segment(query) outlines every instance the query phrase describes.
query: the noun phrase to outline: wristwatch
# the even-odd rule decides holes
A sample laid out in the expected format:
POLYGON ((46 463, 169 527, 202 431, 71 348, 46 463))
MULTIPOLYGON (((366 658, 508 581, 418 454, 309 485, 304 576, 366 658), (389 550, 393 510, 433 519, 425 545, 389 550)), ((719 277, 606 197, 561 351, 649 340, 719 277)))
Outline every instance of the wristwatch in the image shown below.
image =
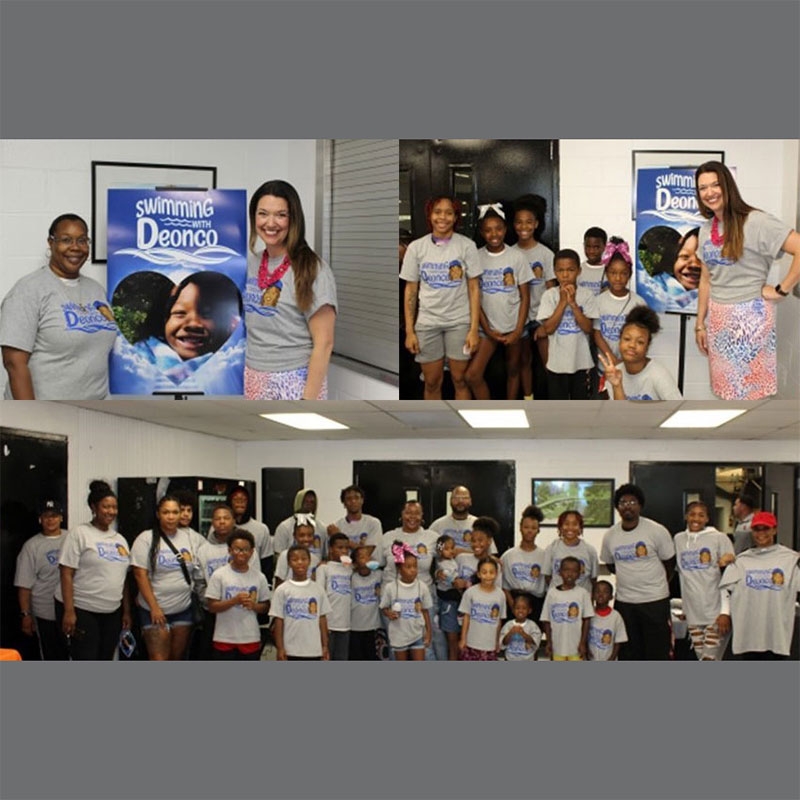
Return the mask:
POLYGON ((32 612, 30 611, 22 611, 21 610, 20 615, 22 618, 27 617, 32 615, 32 612))
POLYGON ((774 286, 775 290, 780 296, 787 297, 789 293, 783 290, 781 287, 780 283, 774 286))

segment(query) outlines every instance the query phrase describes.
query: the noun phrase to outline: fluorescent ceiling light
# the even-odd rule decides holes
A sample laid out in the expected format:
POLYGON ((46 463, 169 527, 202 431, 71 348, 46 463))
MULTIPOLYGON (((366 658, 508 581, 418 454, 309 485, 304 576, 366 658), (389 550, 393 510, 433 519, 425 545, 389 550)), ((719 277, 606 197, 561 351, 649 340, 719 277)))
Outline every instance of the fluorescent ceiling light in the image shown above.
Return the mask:
POLYGON ((298 429, 303 430, 324 430, 349 429, 347 426, 318 414, 314 413, 275 413, 273 414, 261 414, 260 416, 274 422, 298 429))
POLYGON ((724 409, 710 409, 678 410, 660 425, 661 428, 716 428, 745 413, 748 409, 724 409))
POLYGON ((458 412, 472 428, 530 428, 524 409, 488 409, 478 410, 466 409, 458 412))

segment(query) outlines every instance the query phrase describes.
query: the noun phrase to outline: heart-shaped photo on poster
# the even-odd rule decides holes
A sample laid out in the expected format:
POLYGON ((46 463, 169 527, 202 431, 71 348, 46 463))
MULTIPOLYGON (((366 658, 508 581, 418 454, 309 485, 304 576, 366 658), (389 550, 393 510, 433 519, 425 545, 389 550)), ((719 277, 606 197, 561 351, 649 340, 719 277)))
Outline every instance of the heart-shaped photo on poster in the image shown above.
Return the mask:
POLYGON ((210 355, 222 348, 242 321, 242 299, 238 288, 230 278, 223 274, 211 271, 201 271, 187 275, 177 284, 163 274, 152 271, 139 271, 123 279, 113 292, 112 306, 120 331, 130 344, 140 350, 147 349, 155 355, 169 349, 171 358, 185 362, 210 355))

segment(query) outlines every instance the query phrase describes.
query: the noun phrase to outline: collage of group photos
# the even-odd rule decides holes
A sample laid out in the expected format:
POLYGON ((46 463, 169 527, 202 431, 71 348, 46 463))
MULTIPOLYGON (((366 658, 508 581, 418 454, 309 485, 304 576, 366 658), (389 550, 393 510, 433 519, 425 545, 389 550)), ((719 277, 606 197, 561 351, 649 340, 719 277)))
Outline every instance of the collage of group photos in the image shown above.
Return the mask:
POLYGON ((0 546, 0 653, 5 660, 174 661, 800 661, 800 140, 732 139, 472 139, 0 140, 2 270, 0 277, 0 546))

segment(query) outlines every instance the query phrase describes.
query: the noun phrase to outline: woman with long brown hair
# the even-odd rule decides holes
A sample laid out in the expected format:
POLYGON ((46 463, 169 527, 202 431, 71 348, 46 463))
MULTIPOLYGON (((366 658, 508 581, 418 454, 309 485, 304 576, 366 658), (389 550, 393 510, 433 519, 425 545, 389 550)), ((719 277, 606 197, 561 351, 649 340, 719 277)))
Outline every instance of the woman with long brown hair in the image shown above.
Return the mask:
POLYGON ((300 199, 295 189, 284 180, 272 180, 261 185, 252 196, 249 207, 250 233, 249 247, 256 259, 250 260, 244 302, 247 339, 244 391, 247 399, 327 399, 327 371, 333 347, 337 304, 335 280, 330 267, 310 248, 305 239, 305 220, 300 199), (255 253, 259 238, 265 247, 262 253, 255 253))
POLYGON ((777 357, 776 304, 785 298, 800 280, 800 234, 776 218, 745 203, 728 168, 720 162, 712 161, 703 164, 696 170, 695 181, 699 210, 708 221, 701 227, 698 245, 698 257, 703 261, 698 293, 698 311, 695 331, 698 348, 708 357, 712 392, 723 400, 744 400, 765 398, 777 393, 777 357), (774 286, 766 283, 772 262, 786 253, 794 256, 788 273, 774 286))

